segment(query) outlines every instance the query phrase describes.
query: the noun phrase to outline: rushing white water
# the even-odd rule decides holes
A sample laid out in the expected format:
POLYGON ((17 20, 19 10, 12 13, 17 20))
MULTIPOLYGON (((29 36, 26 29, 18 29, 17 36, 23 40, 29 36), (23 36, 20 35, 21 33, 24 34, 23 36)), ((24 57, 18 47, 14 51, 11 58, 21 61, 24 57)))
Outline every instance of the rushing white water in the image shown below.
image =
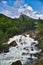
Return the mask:
POLYGON ((38 43, 37 39, 36 41, 33 39, 28 36, 30 35, 26 35, 26 37, 22 35, 17 35, 19 36, 14 36, 14 37, 9 39, 8 44, 12 43, 11 42, 15 40, 17 44, 18 45, 14 47, 10 47, 9 50, 9 52, 7 53, 0 54, 0 65, 11 65, 13 61, 14 63, 16 60, 20 60, 22 63, 23 64, 28 63, 26 62, 32 63, 30 62, 38 59, 35 55, 34 57, 34 54, 39 53, 42 51, 40 50, 36 47, 36 43, 37 45, 38 43))

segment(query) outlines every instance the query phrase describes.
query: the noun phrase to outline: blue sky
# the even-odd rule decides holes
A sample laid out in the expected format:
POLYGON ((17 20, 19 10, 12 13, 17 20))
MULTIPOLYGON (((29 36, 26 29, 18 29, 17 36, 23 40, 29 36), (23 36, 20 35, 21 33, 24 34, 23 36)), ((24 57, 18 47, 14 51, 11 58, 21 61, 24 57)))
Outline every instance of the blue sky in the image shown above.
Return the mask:
POLYGON ((38 19, 40 17, 42 20, 43 18, 43 0, 0 0, 0 13, 1 13, 9 17, 14 18, 18 18, 20 15, 22 13, 32 18, 38 19))

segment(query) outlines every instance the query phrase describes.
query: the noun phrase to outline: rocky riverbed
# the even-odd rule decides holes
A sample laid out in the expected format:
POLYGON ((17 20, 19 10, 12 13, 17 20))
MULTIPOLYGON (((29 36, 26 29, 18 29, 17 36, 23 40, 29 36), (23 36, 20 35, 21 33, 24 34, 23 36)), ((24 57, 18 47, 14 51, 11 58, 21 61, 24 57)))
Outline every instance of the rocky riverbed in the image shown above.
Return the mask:
POLYGON ((39 59, 38 58, 36 54, 39 54, 41 52, 41 48, 40 50, 36 45, 38 44, 38 41, 32 38, 30 38, 29 33, 27 36, 27 33, 24 37, 24 35, 20 35, 14 36, 12 39, 11 37, 7 43, 7 44, 11 45, 9 49, 9 52, 7 53, 1 53, 0 56, 0 65, 10 65, 14 62, 18 60, 20 60, 23 65, 27 63, 30 63, 35 62, 39 59), (14 43, 15 43, 15 44, 14 45, 14 43))

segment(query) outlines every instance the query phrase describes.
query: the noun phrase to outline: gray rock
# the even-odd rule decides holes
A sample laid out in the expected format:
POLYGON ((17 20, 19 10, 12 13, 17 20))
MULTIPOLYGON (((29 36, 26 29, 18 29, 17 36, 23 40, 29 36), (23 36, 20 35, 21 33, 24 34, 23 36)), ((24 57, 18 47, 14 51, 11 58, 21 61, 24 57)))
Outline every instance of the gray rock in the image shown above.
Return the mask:
POLYGON ((12 46, 16 46, 17 44, 15 40, 13 41, 8 45, 12 46))
POLYGON ((20 60, 17 61, 12 63, 11 65, 22 65, 22 64, 20 60))

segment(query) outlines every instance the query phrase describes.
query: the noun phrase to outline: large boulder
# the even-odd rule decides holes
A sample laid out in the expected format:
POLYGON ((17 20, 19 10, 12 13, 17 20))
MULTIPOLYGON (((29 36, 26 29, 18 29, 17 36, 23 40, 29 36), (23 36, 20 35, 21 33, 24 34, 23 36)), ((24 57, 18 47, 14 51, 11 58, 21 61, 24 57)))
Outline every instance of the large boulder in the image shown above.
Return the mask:
POLYGON ((0 53, 4 52, 5 53, 9 52, 9 44, 0 44, 0 53))
POLYGON ((11 65, 22 65, 22 64, 19 60, 17 61, 12 63, 11 65))
POLYGON ((35 39, 36 35, 34 31, 31 31, 29 35, 30 37, 35 39))
POLYGON ((13 41, 8 45, 12 46, 16 46, 17 44, 15 40, 13 41))

